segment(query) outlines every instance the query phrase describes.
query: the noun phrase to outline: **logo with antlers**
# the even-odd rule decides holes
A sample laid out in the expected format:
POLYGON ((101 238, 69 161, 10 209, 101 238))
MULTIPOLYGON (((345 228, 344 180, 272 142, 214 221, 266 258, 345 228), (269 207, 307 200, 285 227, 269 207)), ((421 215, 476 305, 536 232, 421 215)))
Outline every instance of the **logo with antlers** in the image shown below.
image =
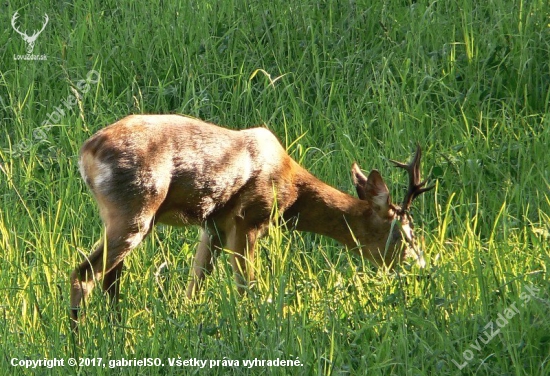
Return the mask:
POLYGON ((16 11, 11 20, 11 24, 13 28, 17 33, 21 35, 23 39, 27 44, 27 54, 31 55, 34 49, 35 43, 38 37, 42 32, 45 28, 48 23, 49 19, 48 15, 46 13, 44 19, 44 24, 40 30, 35 30, 31 36, 27 35, 26 30, 22 32, 18 29, 16 25, 16 21, 19 17, 18 11, 17 13, 16 11))

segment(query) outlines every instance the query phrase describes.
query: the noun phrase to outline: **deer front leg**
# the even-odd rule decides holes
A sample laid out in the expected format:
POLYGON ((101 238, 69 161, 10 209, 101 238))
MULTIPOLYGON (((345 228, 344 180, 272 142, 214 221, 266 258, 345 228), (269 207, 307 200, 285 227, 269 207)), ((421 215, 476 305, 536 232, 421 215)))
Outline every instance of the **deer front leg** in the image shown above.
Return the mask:
POLYGON ((221 247, 221 243, 218 235, 211 235, 206 229, 202 230, 201 241, 198 247, 194 258, 192 271, 191 272, 191 277, 186 294, 189 299, 192 299, 200 290, 202 286, 202 283, 206 275, 211 273, 213 269, 217 254, 217 252, 221 247))
POLYGON ((254 256, 255 246, 258 234, 258 229, 247 230, 241 224, 237 223, 227 235, 227 239, 226 248, 232 252, 230 257, 232 266, 234 272, 239 294, 243 294, 249 283, 254 281, 254 256))

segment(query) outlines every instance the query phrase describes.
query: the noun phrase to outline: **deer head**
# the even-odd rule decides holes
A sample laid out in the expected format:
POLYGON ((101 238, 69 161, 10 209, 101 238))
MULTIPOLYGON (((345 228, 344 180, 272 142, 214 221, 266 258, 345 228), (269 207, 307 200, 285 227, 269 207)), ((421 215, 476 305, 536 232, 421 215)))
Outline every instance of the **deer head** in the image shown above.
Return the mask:
MULTIPOLYGON (((391 225, 390 230, 386 232, 385 251, 378 257, 371 257, 377 264, 382 263, 391 267, 407 256, 413 256, 421 267, 425 266, 423 252, 417 245, 415 241, 413 221, 409 211, 411 207, 413 200, 421 194, 434 188, 434 186, 424 187, 427 181, 421 181, 420 170, 421 149, 419 145, 410 164, 406 164, 391 160, 395 165, 406 170, 409 175, 409 185, 405 197, 401 206, 392 203, 389 191, 380 173, 376 170, 372 170, 368 176, 364 175, 355 163, 352 168, 352 174, 359 199, 369 202, 378 218, 391 225), (398 253, 403 249, 403 254, 398 253)), ((378 254, 369 250, 370 255, 378 254)), ((378 245, 379 249, 384 247, 378 245)))

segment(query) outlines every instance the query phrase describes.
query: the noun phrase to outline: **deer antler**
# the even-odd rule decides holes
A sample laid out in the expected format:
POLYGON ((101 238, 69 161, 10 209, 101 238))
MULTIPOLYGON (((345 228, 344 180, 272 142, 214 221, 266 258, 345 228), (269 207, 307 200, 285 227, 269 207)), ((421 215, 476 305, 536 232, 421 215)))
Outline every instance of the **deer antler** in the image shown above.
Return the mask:
POLYGON ((397 166, 397 167, 405 169, 408 173, 409 177, 409 182, 408 191, 403 201, 401 210, 405 212, 409 210, 412 203, 415 198, 421 194, 434 188, 435 185, 424 187, 428 180, 421 181, 420 172, 420 168, 421 150, 420 145, 417 145, 417 149, 415 155, 412 160, 409 164, 405 164, 397 161, 389 160, 397 166))

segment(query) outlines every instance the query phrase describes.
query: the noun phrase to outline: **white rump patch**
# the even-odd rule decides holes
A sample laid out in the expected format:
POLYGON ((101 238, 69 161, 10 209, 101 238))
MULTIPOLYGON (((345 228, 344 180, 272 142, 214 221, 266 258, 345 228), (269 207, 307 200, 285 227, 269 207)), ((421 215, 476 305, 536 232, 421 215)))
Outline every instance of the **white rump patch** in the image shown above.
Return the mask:
POLYGON ((83 165, 82 158, 80 158, 79 157, 78 162, 79 171, 83 180, 87 183, 88 181, 88 177, 86 173, 83 165))
POLYGON ((94 179, 93 184, 93 186, 100 189, 104 187, 110 180, 112 176, 112 171, 111 166, 107 164, 100 161, 97 161, 97 174, 94 179))

